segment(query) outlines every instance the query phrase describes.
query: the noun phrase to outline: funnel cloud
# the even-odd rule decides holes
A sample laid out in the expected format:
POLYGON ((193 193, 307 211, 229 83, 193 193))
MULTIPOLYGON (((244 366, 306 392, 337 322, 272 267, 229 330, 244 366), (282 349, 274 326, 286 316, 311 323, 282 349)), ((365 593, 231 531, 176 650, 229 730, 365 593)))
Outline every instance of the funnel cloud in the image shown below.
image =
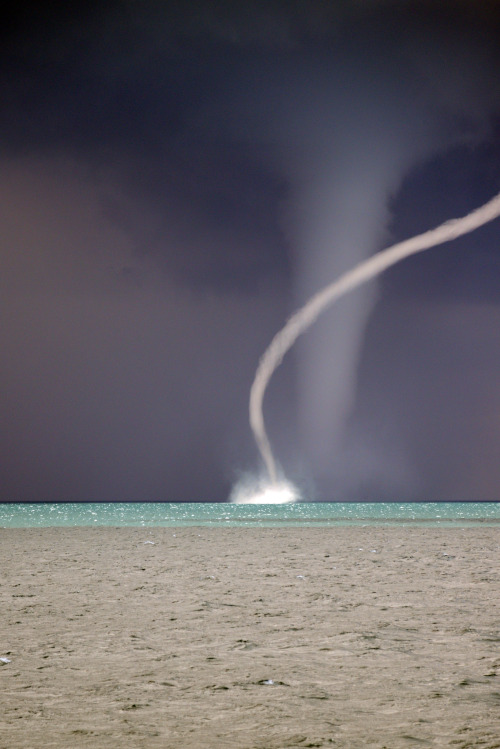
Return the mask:
MULTIPOLYGON (((388 243, 391 200, 414 166, 462 143, 474 144, 484 135, 495 95, 481 87, 482 64, 469 43, 461 43, 460 35, 445 34, 440 38, 441 56, 433 45, 423 39, 421 28, 409 26, 401 36, 389 28, 383 39, 376 24, 338 46, 330 56, 320 53, 302 61, 300 71, 283 91, 281 71, 267 77, 273 105, 271 114, 259 112, 258 123, 246 112, 245 124, 276 144, 281 166, 290 177, 291 195, 286 224, 291 236, 294 298, 296 306, 302 306, 328 279, 340 276, 388 243), (434 81, 429 75, 433 63, 440 72, 434 81)), ((357 374, 364 342, 365 329, 377 297, 376 288, 360 288, 339 304, 335 315, 326 315, 296 347, 298 447, 305 472, 335 492, 341 478, 338 474, 338 457, 343 455, 346 427, 356 400, 357 374)))
POLYGON ((486 204, 460 219, 453 219, 434 229, 385 249, 354 268, 327 286, 312 297, 303 307, 293 314, 286 324, 275 336, 262 357, 250 391, 250 422, 257 445, 268 473, 271 484, 278 483, 278 470, 265 427, 262 408, 265 392, 272 375, 296 340, 303 333, 336 301, 402 260, 422 251, 457 238, 478 228, 500 216, 500 193, 486 204))

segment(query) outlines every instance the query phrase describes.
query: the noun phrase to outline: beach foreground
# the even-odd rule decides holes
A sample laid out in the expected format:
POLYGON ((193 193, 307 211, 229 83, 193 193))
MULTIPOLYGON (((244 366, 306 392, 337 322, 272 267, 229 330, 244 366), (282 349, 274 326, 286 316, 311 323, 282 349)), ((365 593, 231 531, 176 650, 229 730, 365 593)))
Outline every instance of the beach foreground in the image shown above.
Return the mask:
POLYGON ((500 587, 498 573, 500 534, 495 527, 439 528, 405 527, 251 528, 74 528, 0 529, 1 608, 0 613, 0 656, 11 662, 0 664, 1 698, 0 749, 138 748, 153 749, 223 747, 266 749, 286 747, 454 747, 500 747, 500 587))

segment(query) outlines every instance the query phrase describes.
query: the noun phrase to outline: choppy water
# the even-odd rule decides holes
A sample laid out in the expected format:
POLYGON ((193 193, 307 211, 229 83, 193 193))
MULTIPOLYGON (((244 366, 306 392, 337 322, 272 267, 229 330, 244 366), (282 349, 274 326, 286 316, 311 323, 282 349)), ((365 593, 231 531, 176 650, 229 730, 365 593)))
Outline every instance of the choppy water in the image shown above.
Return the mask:
POLYGON ((241 505, 218 503, 90 503, 0 504, 0 527, 101 526, 250 526, 327 525, 414 524, 463 526, 480 523, 490 525, 500 524, 500 502, 477 502, 459 503, 302 503, 283 505, 241 505))

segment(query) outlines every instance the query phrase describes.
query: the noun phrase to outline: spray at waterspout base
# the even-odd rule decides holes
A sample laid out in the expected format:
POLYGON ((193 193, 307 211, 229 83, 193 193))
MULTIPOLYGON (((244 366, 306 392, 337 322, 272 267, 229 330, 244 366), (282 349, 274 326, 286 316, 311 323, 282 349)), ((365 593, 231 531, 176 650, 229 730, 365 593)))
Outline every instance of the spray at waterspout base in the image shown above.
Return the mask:
POLYGON ((277 479, 273 481, 266 479, 244 478, 234 488, 230 497, 230 502, 237 504, 287 504, 296 502, 301 500, 299 490, 290 481, 283 479, 277 479))

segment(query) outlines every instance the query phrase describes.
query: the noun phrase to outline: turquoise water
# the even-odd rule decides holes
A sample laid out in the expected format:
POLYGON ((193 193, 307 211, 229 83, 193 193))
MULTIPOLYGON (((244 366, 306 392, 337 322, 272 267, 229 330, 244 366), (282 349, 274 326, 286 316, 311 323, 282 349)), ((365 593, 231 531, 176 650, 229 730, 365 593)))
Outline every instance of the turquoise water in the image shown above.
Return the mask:
POLYGON ((500 524, 500 502, 440 503, 302 503, 283 505, 242 505, 219 503, 89 503, 0 504, 0 527, 105 526, 125 527, 130 526, 282 526, 299 525, 318 526, 329 525, 408 524, 465 526, 479 523, 489 525, 500 524))

